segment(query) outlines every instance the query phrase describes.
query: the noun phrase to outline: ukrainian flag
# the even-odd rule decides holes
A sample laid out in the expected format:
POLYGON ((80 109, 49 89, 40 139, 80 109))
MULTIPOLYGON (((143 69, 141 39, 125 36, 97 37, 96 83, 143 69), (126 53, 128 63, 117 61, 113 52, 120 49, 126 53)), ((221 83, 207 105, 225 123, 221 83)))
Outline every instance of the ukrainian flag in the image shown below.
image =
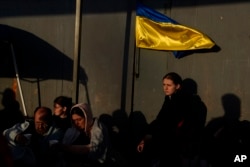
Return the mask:
POLYGON ((180 51, 186 50, 209 49, 213 47, 216 44, 210 40, 209 37, 197 30, 182 25, 178 23, 174 20, 164 15, 141 4, 137 4, 136 13, 136 46, 140 48, 152 49, 157 50, 180 51))

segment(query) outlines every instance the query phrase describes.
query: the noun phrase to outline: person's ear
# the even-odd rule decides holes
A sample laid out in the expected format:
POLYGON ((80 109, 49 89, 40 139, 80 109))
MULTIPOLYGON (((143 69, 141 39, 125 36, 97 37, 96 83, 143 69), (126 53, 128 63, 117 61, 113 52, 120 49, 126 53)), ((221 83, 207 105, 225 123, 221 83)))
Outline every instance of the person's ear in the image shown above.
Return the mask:
POLYGON ((67 109, 67 107, 63 107, 63 111, 66 111, 67 109))
POLYGON ((176 88, 178 91, 181 87, 181 85, 179 84, 177 84, 176 88))

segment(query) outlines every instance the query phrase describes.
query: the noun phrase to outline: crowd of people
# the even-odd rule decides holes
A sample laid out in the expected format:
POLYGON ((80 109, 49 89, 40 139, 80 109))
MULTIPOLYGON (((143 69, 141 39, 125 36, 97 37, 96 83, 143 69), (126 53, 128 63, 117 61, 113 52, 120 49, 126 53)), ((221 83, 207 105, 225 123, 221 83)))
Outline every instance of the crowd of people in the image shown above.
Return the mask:
MULTIPOLYGON (((225 112, 225 116, 213 120, 206 124, 207 109, 205 104, 201 99, 197 93, 197 85, 192 79, 188 78, 183 80, 181 76, 174 72, 170 72, 162 77, 164 97, 163 104, 159 112, 154 120, 148 124, 142 114, 138 112, 132 113, 126 121, 119 120, 115 122, 111 116, 94 117, 90 106, 86 103, 73 104, 71 97, 61 96, 56 97, 53 102, 54 106, 53 110, 45 106, 39 106, 34 111, 34 116, 30 118, 21 117, 10 124, 1 126, 0 151, 0 166, 7 167, 17 167, 21 166, 32 167, 40 167, 44 166, 51 167, 134 167, 140 166, 147 167, 166 167, 170 165, 174 167, 219 167, 224 166, 231 167, 239 165, 244 166, 249 165, 249 159, 244 162, 238 162, 235 156, 240 155, 250 155, 250 134, 249 136, 250 125, 249 121, 240 121, 240 101, 235 95, 229 94, 222 97, 222 102, 225 112), (143 122, 140 127, 133 127, 140 124, 135 118, 140 118, 143 122), (126 158, 121 158, 121 154, 118 153, 124 150, 126 154, 126 158), (121 164, 115 161, 121 161, 125 159, 130 162, 121 164), (126 132, 119 135, 115 135, 120 132, 126 132), (119 132, 115 127, 121 128, 119 132)), ((3 113, 12 112, 13 108, 7 106, 3 113)), ((11 104, 16 103, 10 91, 11 104)), ((8 104, 5 98, 3 104, 8 104)), ((19 111, 18 106, 14 109, 19 111)))
POLYGON ((2 131, 2 138, 1 142, 6 146, 4 152, 9 151, 9 159, 7 159, 5 155, 1 163, 5 163, 7 167, 17 167, 21 166, 32 167, 52 166, 63 167, 75 167, 94 166, 92 167, 104 166, 107 162, 107 156, 109 149, 109 139, 108 132, 104 124, 97 118, 93 116, 89 105, 85 103, 81 103, 73 105, 71 98, 64 96, 60 96, 54 99, 54 109, 52 110, 45 106, 37 107, 34 111, 34 118, 25 118, 24 120, 17 122, 12 126, 7 128, 2 131))

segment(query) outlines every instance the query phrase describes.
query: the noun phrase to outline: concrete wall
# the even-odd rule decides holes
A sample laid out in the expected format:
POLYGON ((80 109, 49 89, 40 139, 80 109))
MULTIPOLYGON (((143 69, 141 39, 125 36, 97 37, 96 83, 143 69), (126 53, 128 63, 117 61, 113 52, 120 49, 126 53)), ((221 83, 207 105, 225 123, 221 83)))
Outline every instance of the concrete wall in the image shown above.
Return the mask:
MULTIPOLYGON (((156 111, 159 111, 163 101, 162 83, 161 80, 163 75, 171 70, 177 72, 184 78, 191 78, 198 84, 198 92, 208 109, 207 121, 214 117, 222 116, 224 113, 221 100, 222 96, 226 94, 233 94, 241 100, 241 119, 250 119, 249 104, 249 95, 248 87, 250 74, 249 53, 249 35, 248 31, 250 27, 249 16, 250 2, 234 1, 227 2, 215 1, 206 1, 204 5, 202 1, 191 1, 183 3, 182 1, 173 1, 170 8, 168 2, 162 2, 161 7, 158 11, 166 14, 182 24, 191 27, 195 28, 205 33, 214 40, 216 44, 220 47, 220 51, 216 52, 196 53, 180 59, 176 59, 170 51, 170 53, 155 51, 141 50, 140 57, 140 73, 139 77, 136 81, 135 96, 135 105, 134 109, 147 113, 148 119, 152 120, 155 116, 156 111)), ((149 0, 148 4, 152 5, 155 3, 149 0)))
MULTIPOLYGON (((208 116, 207 121, 214 117, 220 116, 224 114, 221 102, 221 98, 224 94, 231 93, 240 98, 242 119, 250 120, 249 105, 248 101, 250 97, 247 87, 250 81, 249 38, 249 30, 250 26, 249 17, 250 13, 249 9, 250 3, 246 1, 227 1, 219 0, 215 2, 211 0, 204 2, 200 0, 188 0, 184 2, 180 0, 171 1, 167 0, 153 1, 144 1, 145 4, 149 5, 154 9, 167 15, 184 25, 192 27, 205 33, 214 40, 221 50, 217 52, 196 53, 177 60, 170 52, 140 49, 139 59, 136 63, 136 69, 137 77, 133 78, 133 68, 134 56, 138 56, 138 47, 134 55, 134 10, 130 13, 130 8, 134 9, 136 3, 123 0, 109 0, 105 1, 85 0, 82 4, 82 17, 80 59, 81 72, 80 79, 87 82, 79 84, 79 102, 90 102, 95 116, 104 113, 112 114, 116 110, 124 111, 128 114, 132 111, 141 111, 149 122, 156 116, 163 102, 163 96, 161 79, 164 74, 170 71, 176 71, 184 78, 191 78, 198 84, 198 93, 207 106, 208 110, 208 116)), ((52 0, 36 1, 5 0, 0 2, 0 29, 7 25, 15 32, 22 35, 17 35, 19 44, 14 46, 17 55, 17 63, 20 67, 21 86, 28 115, 32 115, 34 108, 39 105, 53 106, 53 100, 56 96, 63 95, 71 96, 74 94, 72 81, 73 73, 75 17, 76 3, 71 0, 52 0), (21 67, 26 69, 25 73, 21 74, 21 67), (31 38, 27 41, 26 36, 36 36, 31 38), (39 80, 33 76, 39 75, 39 80)), ((15 87, 17 83, 13 76, 1 75, 0 93, 7 87, 16 88, 18 99, 21 105, 20 91, 15 87)), ((10 67, 3 63, 4 71, 8 71, 10 67)), ((6 33, 0 30, 1 36, 6 33)), ((1 53, 1 57, 8 54, 1 53)), ((4 58, 9 63, 13 62, 4 58)))

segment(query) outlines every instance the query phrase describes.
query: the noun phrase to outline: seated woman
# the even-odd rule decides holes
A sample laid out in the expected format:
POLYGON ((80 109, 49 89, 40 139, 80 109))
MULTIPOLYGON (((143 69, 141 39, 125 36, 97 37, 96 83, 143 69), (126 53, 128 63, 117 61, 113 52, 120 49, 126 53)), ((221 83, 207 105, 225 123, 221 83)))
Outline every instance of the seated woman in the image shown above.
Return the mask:
POLYGON ((58 143, 54 145, 55 150, 61 152, 62 156, 63 164, 67 166, 82 166, 86 165, 95 167, 104 165, 109 147, 109 139, 108 132, 105 126, 100 122, 98 118, 93 118, 92 112, 87 104, 81 103, 73 106, 70 112, 70 116, 72 123, 72 127, 67 130, 64 136, 63 140, 61 144, 58 143))
POLYGON ((71 127, 71 122, 69 113, 72 106, 72 98, 65 96, 59 96, 55 98, 53 102, 54 104, 53 117, 54 121, 58 127, 62 128, 65 132, 67 129, 67 128, 71 127))

